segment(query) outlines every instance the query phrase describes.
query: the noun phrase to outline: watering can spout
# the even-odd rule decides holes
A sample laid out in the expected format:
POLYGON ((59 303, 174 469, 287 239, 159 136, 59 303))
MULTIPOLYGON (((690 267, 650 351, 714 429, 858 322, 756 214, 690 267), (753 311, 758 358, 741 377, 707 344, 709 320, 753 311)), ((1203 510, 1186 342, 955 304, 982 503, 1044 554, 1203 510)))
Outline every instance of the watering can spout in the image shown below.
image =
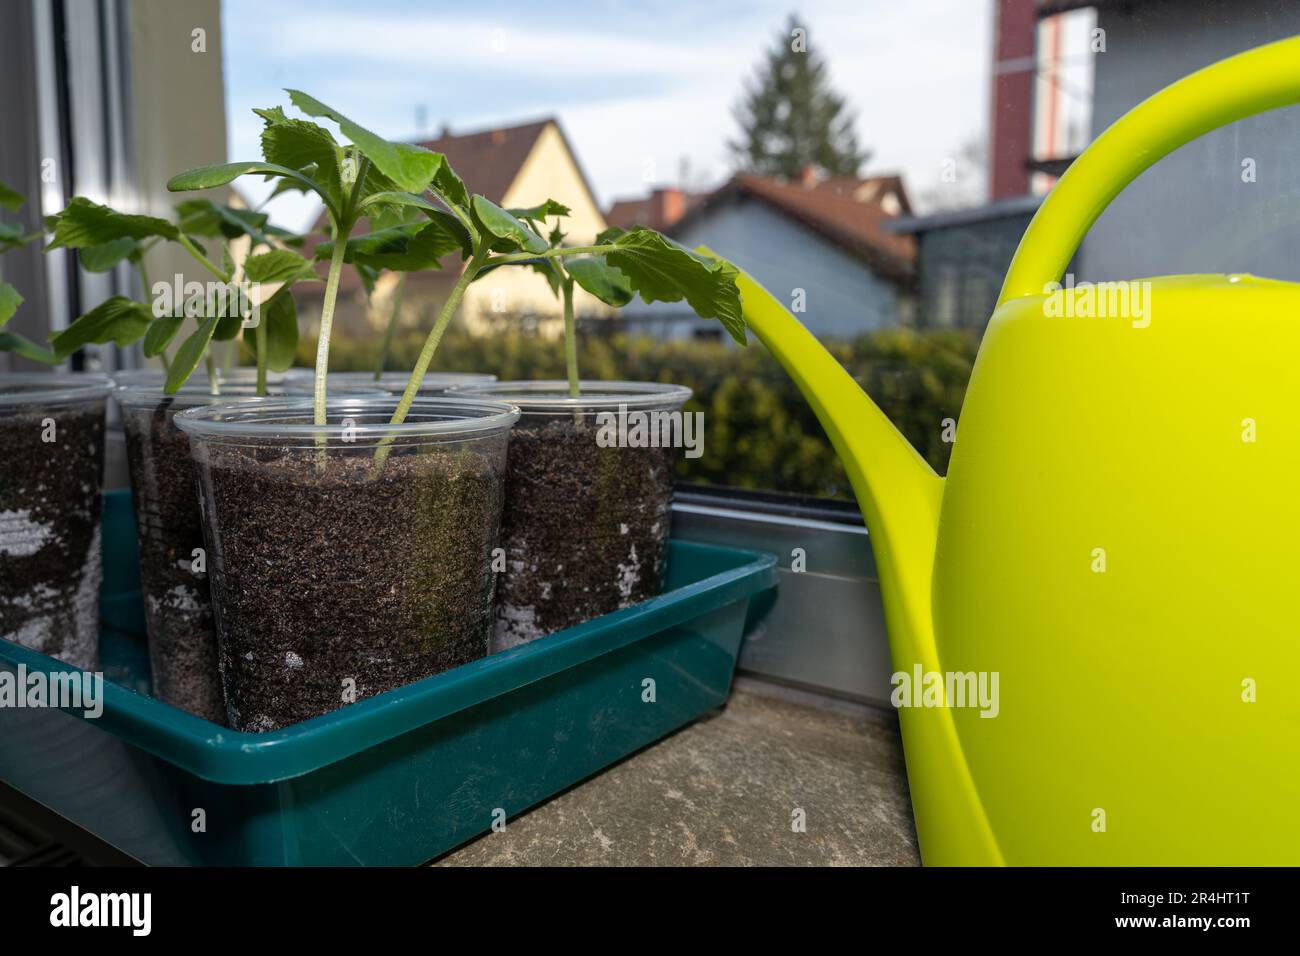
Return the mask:
MULTIPOLYGON (((944 482, 827 350, 777 299, 741 270, 738 280, 746 323, 791 376, 821 422, 847 472, 867 524, 878 572, 892 659, 897 670, 910 672, 917 665, 929 674, 941 671, 935 640, 931 588, 944 482)), ((949 709, 900 710, 914 812, 924 860, 938 864, 1001 863, 1002 858, 980 803, 949 709)))
POLYGON ((892 633, 930 633, 930 584, 943 482, 841 365, 783 305, 743 271, 738 278, 747 325, 789 373, 816 414, 845 467, 869 529, 892 633))

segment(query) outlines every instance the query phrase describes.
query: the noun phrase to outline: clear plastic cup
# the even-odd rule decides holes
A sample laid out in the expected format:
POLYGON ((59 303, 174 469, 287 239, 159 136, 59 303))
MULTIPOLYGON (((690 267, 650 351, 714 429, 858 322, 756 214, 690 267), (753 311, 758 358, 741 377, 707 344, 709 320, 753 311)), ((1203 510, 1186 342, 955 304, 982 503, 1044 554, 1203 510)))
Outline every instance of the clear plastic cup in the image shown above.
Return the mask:
MULTIPOLYGON (((386 371, 376 380, 373 371, 350 371, 346 372, 329 372, 327 378, 327 394, 339 386, 350 387, 376 387, 387 393, 401 395, 405 389, 410 377, 410 372, 386 371)), ((453 390, 468 386, 496 382, 496 375, 480 373, 429 372, 424 376, 418 394, 427 397, 448 394, 453 390)), ((294 368, 286 373, 286 393, 310 395, 314 390, 314 370, 294 368)))
POLYGON ((469 398, 416 398, 404 424, 388 424, 398 402, 397 396, 331 398, 327 425, 314 425, 311 400, 287 398, 192 408, 175 417, 188 436, 198 471, 221 669, 230 726, 247 731, 271 731, 485 656, 488 650, 494 580, 492 564, 503 494, 507 444, 519 411, 510 404, 469 398))
MULTIPOLYGON (((506 553, 506 572, 499 577, 492 650, 503 650, 648 599, 660 592, 665 571, 675 462, 680 453, 673 439, 674 417, 680 429, 698 420, 685 418, 683 406, 693 393, 683 386, 644 382, 582 381, 578 397, 569 396, 567 381, 511 381, 460 388, 455 393, 517 404, 522 413, 512 435, 501 543, 506 553), (651 446, 650 422, 660 440, 651 446), (663 423, 669 425, 668 444, 663 444, 663 423)), ((675 437, 683 441, 689 436, 679 429, 675 437)))
MULTIPOLYGON (((226 719, 210 596, 199 498, 188 438, 174 423, 175 414, 188 408, 256 399, 256 370, 240 369, 220 377, 220 393, 213 395, 205 375, 192 376, 175 394, 164 394, 162 370, 147 369, 117 373, 114 396, 121 409, 134 502, 139 556, 154 696, 178 708, 223 725, 226 719)), ((277 395, 282 385, 268 383, 268 393, 277 395)))
POLYGON ((98 599, 102 576, 101 527, 105 403, 113 383, 101 375, 36 372, 0 375, 0 444, 5 460, 0 472, 0 636, 88 671, 98 668, 98 599))
MULTIPOLYGON (((141 387, 155 385, 161 390, 167 374, 163 368, 143 368, 120 370, 110 373, 115 385, 141 387)), ((246 385, 256 385, 257 371, 255 367, 240 366, 230 369, 217 369, 218 390, 225 384, 246 385)), ((182 388, 188 390, 210 390, 210 384, 205 370, 201 367, 193 372, 182 388)), ((268 392, 272 394, 283 384, 287 373, 267 371, 268 392)))

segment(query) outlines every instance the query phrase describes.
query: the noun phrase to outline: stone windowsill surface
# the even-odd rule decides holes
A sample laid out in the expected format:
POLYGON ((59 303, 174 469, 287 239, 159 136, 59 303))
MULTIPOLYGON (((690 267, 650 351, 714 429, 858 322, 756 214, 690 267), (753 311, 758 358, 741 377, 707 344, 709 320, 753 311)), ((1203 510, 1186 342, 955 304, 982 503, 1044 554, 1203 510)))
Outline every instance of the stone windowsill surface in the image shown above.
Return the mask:
POLYGON ((659 865, 920 865, 896 717, 893 713, 838 703, 741 679, 726 706, 507 823, 504 832, 489 833, 440 858, 436 865, 659 865), (795 832, 796 811, 802 811, 805 832, 795 832))

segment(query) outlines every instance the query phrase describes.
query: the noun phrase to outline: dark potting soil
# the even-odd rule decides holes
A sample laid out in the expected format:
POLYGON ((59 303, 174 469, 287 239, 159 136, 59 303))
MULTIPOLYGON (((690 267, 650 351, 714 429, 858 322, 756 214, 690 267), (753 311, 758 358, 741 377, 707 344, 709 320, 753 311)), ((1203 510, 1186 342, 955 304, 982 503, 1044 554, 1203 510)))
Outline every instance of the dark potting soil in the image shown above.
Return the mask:
POLYGON ((101 494, 103 463, 104 407, 103 401, 59 408, 21 407, 0 417, 0 443, 5 459, 0 471, 0 632, 5 638, 88 671, 98 669, 98 602, 102 570, 101 545, 101 494))
POLYGON ((499 578, 492 650, 503 650, 653 597, 660 592, 665 569, 673 484, 674 451, 669 448, 599 447, 591 416, 523 415, 512 431, 501 539, 508 569, 499 578))
POLYGON ((229 722, 236 729, 261 732, 283 727, 486 656, 489 644, 493 582, 491 558, 501 511, 503 457, 498 443, 496 455, 436 448, 425 454, 394 454, 374 480, 370 454, 330 455, 323 466, 314 451, 300 449, 271 460, 255 460, 271 451, 219 445, 210 448, 210 483, 209 564, 229 722))
POLYGON ((220 724, 225 724, 225 711, 205 560, 197 570, 193 567, 194 549, 204 548, 202 523, 188 437, 174 425, 174 399, 163 396, 155 408, 124 408, 125 433, 134 499, 154 695, 169 704, 220 724))

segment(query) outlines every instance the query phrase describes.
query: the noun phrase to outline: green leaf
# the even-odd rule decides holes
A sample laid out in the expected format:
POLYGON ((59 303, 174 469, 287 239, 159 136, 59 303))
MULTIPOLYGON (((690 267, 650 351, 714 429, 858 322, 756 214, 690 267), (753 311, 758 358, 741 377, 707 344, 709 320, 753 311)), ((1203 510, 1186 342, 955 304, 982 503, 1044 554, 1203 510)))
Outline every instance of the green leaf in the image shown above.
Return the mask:
POLYGON ((143 336, 153 318, 151 307, 120 295, 112 297, 78 318, 63 331, 51 336, 53 351, 61 360, 86 344, 114 342, 119 345, 127 345, 135 342, 143 336))
POLYGON ((446 162, 442 155, 411 144, 389 141, 360 126, 337 111, 300 91, 289 89, 288 91, 292 103, 308 116, 328 118, 338 124, 341 131, 373 164, 401 190, 419 194, 427 189, 446 162))
POLYGON ((393 205, 381 204, 365 205, 365 218, 371 232, 400 226, 411 225, 423 221, 423 214, 420 208, 410 205, 393 205))
POLYGON ((0 331, 0 352, 11 352, 33 360, 52 365, 58 364, 61 360, 52 352, 40 346, 18 333, 10 331, 0 331))
POLYGON ((339 165, 340 147, 330 132, 322 126, 306 120, 288 117, 280 106, 269 109, 252 111, 262 117, 265 123, 261 138, 262 151, 266 161, 289 168, 302 170, 311 167, 313 178, 330 193, 336 204, 342 205, 344 198, 339 165))
MULTIPOLYGON (((401 192, 400 187, 376 167, 373 162, 369 162, 364 165, 366 174, 365 181, 359 191, 359 197, 365 197, 376 193, 393 192, 401 192)), ((355 147, 347 147, 354 152, 358 152, 355 147)))
POLYGON ((244 235, 250 236, 254 243, 272 245, 270 235, 278 230, 269 226, 267 214, 229 206, 201 197, 182 201, 176 205, 179 229, 189 236, 218 237, 234 239, 244 235))
POLYGON ((638 228, 618 236, 613 243, 618 247, 606 254, 607 263, 625 274, 631 286, 645 302, 663 301, 670 302, 685 300, 701 318, 719 318, 728 333, 740 344, 747 344, 746 331, 736 279, 738 270, 725 260, 706 258, 672 242, 653 230, 638 228))
POLYGON ((169 394, 175 393, 185 382, 194 371, 213 337, 221 316, 212 316, 201 323, 197 330, 184 341, 173 358, 167 374, 164 391, 169 394))
POLYGON ((162 353, 182 326, 185 319, 181 316, 162 316, 153 320, 143 336, 142 345, 143 354, 147 357, 152 358, 162 353))
MULTIPOLYGON (((267 366, 271 371, 283 371, 291 367, 295 360, 298 338, 296 304, 291 294, 283 289, 262 306, 261 321, 266 324, 267 366)), ((255 359, 257 356, 257 328, 244 329, 244 341, 255 359)))
POLYGON ((228 341, 237 337, 245 319, 250 313, 251 302, 248 289, 241 283, 221 283, 207 282, 200 293, 191 294, 186 290, 184 299, 178 311, 186 318, 194 318, 198 323, 214 317, 218 321, 212 337, 219 341, 228 341))
POLYGON ((433 187, 444 199, 468 212, 470 202, 469 193, 463 182, 445 160, 433 179, 433 187))
POLYGON ((141 247, 138 240, 128 237, 123 237, 103 244, 84 247, 79 252, 79 260, 82 268, 89 272, 100 273, 108 271, 125 259, 135 260, 141 255, 141 247))
POLYGON ((22 247, 34 237, 25 234, 25 228, 21 222, 0 222, 0 249, 13 249, 22 247))
MULTIPOLYGON (((453 252, 463 252, 463 240, 451 226, 460 226, 452 217, 442 214, 451 223, 433 220, 388 228, 348 239, 344 259, 347 263, 364 265, 377 270, 412 271, 441 268, 441 259, 453 252)), ((333 255, 334 242, 326 242, 317 246, 315 253, 317 259, 328 259, 333 255)))
MULTIPOLYGON (((529 268, 543 276, 547 281, 553 294, 559 297, 561 293, 561 280, 559 272, 555 265, 554 260, 547 259, 545 260, 535 260, 524 264, 529 268)), ((480 270, 480 276, 492 270, 480 270)))
POLYGON ((379 270, 373 267, 362 264, 355 264, 355 268, 362 283, 367 297, 372 296, 379 277, 379 270))
POLYGON ((315 192, 328 199, 322 186, 296 170, 266 162, 239 162, 199 167, 174 176, 167 183, 167 190, 177 192, 206 189, 227 184, 244 175, 263 173, 267 178, 282 177, 295 181, 304 188, 315 192))
POLYGON ((548 198, 546 201, 536 206, 525 208, 512 208, 507 211, 520 220, 528 220, 536 223, 552 216, 568 216, 572 214, 569 208, 548 198))
POLYGON ((441 208, 424 197, 410 193, 398 191, 388 191, 370 194, 361 204, 363 208, 369 209, 373 207, 394 206, 403 206, 412 207, 431 212, 444 212, 441 208))
POLYGON ((298 253, 288 250, 280 249, 248 257, 244 264, 244 275, 250 282, 265 283, 291 283, 307 278, 314 279, 318 278, 311 262, 298 253))
POLYGON ((504 248, 500 248, 501 244, 493 244, 494 251, 505 251, 518 247, 530 252, 538 253, 546 251, 549 247, 546 241, 521 221, 509 212, 482 196, 475 194, 472 198, 472 209, 476 220, 483 229, 507 244, 504 248))
POLYGON ((220 317, 212 338, 217 341, 229 341, 235 339, 239 334, 243 326, 244 317, 239 315, 224 315, 220 317))
MULTIPOLYGON (((369 210, 391 206, 411 207, 423 211, 430 220, 439 223, 443 232, 449 236, 454 237, 461 249, 463 258, 468 258, 472 253, 472 240, 463 223, 457 218, 423 197, 408 193, 396 192, 384 192, 371 195, 363 205, 369 210)), ((374 220, 379 221, 380 217, 376 215, 374 220)))
POLYGON ((24 300, 16 288, 9 283, 0 281, 0 327, 2 327, 14 316, 24 300))
POLYGON ((20 193, 15 190, 4 183, 0 181, 0 206, 10 211, 17 211, 25 202, 25 197, 20 193))
POLYGON ((600 257, 589 256, 565 261, 565 269, 578 285, 604 303, 617 307, 626 306, 633 297, 633 290, 627 276, 600 257))
MULTIPOLYGON (((268 201, 286 192, 295 191, 303 193, 310 191, 303 181, 285 178, 278 178, 269 196, 268 201)), ((313 164, 300 168, 299 173, 308 180, 315 181, 318 173, 317 167, 313 164)))
POLYGON ((180 233, 176 226, 166 220, 150 216, 121 213, 107 206, 97 204, 83 197, 74 197, 62 212, 52 217, 54 224, 53 239, 46 250, 63 247, 78 249, 105 244, 122 238, 139 239, 158 237, 174 241, 179 239, 180 233))

